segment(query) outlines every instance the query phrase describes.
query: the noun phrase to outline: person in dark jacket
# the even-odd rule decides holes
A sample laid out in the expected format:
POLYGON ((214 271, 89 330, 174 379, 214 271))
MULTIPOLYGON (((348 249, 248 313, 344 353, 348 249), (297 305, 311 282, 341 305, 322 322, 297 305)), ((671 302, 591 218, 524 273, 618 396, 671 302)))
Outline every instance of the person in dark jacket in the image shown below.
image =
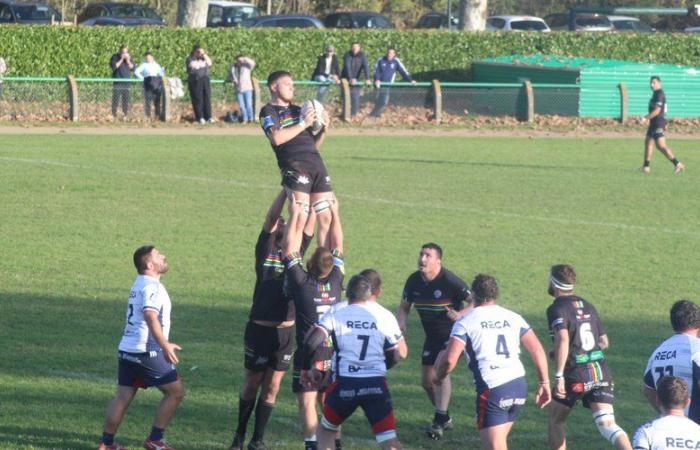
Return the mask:
POLYGON ((396 56, 396 51, 393 47, 389 47, 385 56, 376 61, 374 73, 374 84, 378 91, 375 100, 375 107, 370 116, 377 117, 381 116, 383 110, 388 104, 390 96, 390 87, 382 87, 382 83, 389 84, 394 83, 397 71, 401 75, 404 80, 415 84, 415 82, 400 60, 396 56))
POLYGON ((350 51, 345 54, 341 78, 347 79, 350 85, 351 103, 351 115, 354 116, 358 113, 360 100, 362 93, 362 79, 366 85, 371 84, 369 73, 368 62, 366 55, 361 50, 361 45, 357 42, 352 42, 350 51))
MULTIPOLYGON (((321 82, 338 84, 340 81, 340 70, 334 46, 328 44, 321 55, 319 55, 316 66, 312 75, 312 80, 321 82)), ((328 88, 327 84, 319 87, 316 98, 319 102, 324 103, 328 88)))
POLYGON ((209 72, 212 62, 210 58, 201 46, 195 45, 189 57, 186 59, 186 65, 188 76, 188 88, 190 95, 194 112, 195 120, 201 124, 209 123, 213 123, 211 111, 211 94, 209 72))
MULTIPOLYGON (((135 66, 131 59, 127 45, 122 45, 117 53, 113 54, 110 60, 110 67, 112 71, 112 79, 130 79, 135 66)), ((128 114, 130 99, 130 82, 125 82, 115 81, 113 84, 112 107, 112 114, 116 119, 118 108, 120 104, 125 118, 128 114)))

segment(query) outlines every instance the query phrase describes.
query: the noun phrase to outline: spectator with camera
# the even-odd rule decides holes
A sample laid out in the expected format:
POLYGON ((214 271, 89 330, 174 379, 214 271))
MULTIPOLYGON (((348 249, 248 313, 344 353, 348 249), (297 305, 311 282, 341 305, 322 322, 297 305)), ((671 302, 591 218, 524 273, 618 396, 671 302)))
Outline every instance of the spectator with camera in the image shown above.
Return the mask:
MULTIPOLYGON (((122 45, 117 53, 113 54, 110 61, 110 67, 112 71, 112 78, 116 80, 119 79, 129 80, 132 76, 132 71, 135 66, 131 59, 127 45, 122 45)), ((128 114, 130 99, 130 83, 127 81, 113 81, 112 108, 112 114, 116 119, 118 110, 120 105, 125 118, 128 114)))
POLYGON ((186 60, 186 65, 188 76, 188 88, 190 95, 194 112, 195 120, 201 124, 210 123, 214 122, 211 111, 211 93, 209 71, 212 65, 212 61, 203 48, 199 45, 195 45, 190 55, 186 60))

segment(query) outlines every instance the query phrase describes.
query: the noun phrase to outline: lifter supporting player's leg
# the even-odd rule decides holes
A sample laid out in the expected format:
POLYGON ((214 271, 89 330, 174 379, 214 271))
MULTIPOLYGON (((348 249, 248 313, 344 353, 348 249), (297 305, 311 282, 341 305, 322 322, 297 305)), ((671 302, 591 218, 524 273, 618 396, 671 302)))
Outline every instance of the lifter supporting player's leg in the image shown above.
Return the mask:
POLYGON ((513 422, 508 422, 506 423, 486 428, 482 428, 479 432, 481 439, 481 447, 485 450, 508 450, 507 441, 508 435, 513 425, 513 422))
POLYGON ((318 245, 330 249, 331 246, 329 233, 332 221, 332 215, 330 209, 330 202, 335 201, 332 192, 323 192, 319 193, 312 193, 310 196, 310 202, 315 215, 318 226, 317 233, 317 237, 318 245))
POLYGON ((590 407, 594 421, 599 431, 604 438, 614 445, 617 450, 631 450, 632 448, 628 437, 624 430, 616 424, 613 406, 607 403, 590 402, 590 407))
POLYGON ((550 450, 566 450, 566 420, 571 410, 571 408, 557 401, 552 401, 549 407, 549 427, 548 440, 550 450))
POLYGON ((678 173, 684 170, 684 164, 677 160, 672 150, 667 146, 665 137, 660 135, 655 141, 656 147, 661 153, 665 155, 667 159, 673 163, 676 169, 675 172, 678 173))

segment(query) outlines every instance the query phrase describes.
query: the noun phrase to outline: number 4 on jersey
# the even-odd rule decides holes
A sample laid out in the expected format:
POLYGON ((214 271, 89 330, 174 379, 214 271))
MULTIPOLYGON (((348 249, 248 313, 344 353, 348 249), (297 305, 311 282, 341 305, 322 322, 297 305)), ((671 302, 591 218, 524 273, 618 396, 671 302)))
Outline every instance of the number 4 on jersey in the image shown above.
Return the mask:
POLYGON ((505 336, 502 334, 497 336, 496 354, 505 356, 505 358, 509 358, 510 354, 507 347, 505 336))

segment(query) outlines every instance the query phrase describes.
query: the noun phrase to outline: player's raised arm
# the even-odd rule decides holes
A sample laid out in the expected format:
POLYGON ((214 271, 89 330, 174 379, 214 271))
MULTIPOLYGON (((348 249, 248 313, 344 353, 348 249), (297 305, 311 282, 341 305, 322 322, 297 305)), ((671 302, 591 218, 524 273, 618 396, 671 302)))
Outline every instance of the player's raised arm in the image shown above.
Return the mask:
POLYGON ((271 205, 266 215, 264 223, 263 228, 266 233, 272 233, 276 231, 279 218, 280 218, 287 196, 285 191, 281 189, 281 191, 275 199, 271 205))
POLYGON ((306 215, 302 215, 302 205, 295 201, 291 201, 289 208, 291 214, 284 238, 282 250, 285 257, 292 255, 292 254, 300 252, 303 238, 303 227, 300 227, 298 222, 304 219, 306 215))
POLYGON ((547 359, 546 354, 541 343, 532 329, 521 335, 521 343, 530 354, 534 364, 538 373, 538 379, 539 385, 535 399, 536 404, 541 408, 547 405, 551 400, 551 391, 549 382, 547 359))
POLYGON ((344 240, 344 235, 339 210, 339 204, 334 195, 333 198, 329 201, 332 220, 329 236, 329 242, 327 248, 337 250, 341 255, 345 251, 343 246, 344 240))

